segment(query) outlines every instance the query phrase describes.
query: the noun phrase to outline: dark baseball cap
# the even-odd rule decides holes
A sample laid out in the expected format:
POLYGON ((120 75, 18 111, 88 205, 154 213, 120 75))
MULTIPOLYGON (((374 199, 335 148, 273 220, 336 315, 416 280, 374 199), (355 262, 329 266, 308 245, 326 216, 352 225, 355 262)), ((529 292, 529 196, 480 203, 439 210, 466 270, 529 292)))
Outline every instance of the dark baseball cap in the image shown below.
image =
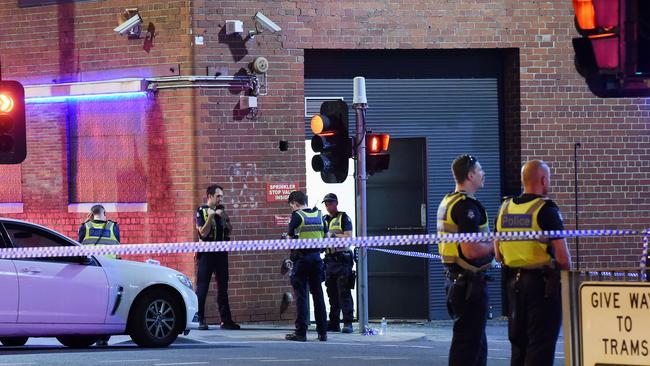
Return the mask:
POLYGON ((333 193, 329 193, 327 194, 326 194, 322 202, 324 203, 325 202, 330 201, 334 201, 338 202, 338 200, 337 196, 333 193))

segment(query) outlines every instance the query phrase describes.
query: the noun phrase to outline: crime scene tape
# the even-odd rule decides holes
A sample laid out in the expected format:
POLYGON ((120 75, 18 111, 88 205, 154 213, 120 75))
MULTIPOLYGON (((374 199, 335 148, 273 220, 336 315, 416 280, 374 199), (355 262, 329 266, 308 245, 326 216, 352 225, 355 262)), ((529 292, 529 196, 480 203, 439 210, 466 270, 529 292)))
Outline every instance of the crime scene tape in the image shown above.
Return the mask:
POLYGON ((374 248, 367 248, 370 250, 390 254, 404 256, 419 258, 430 259, 435 259, 440 260, 442 256, 435 254, 420 252, 415 252, 395 250, 390 249, 374 248))
MULTIPOLYGON (((441 260, 441 256, 437 254, 426 253, 420 252, 415 252, 395 250, 390 249, 374 248, 371 247, 367 249, 370 250, 389 254, 419 258, 428 259, 441 260)), ((493 262, 492 268, 501 268, 501 265, 499 263, 493 262)))
POLYGON ((648 236, 648 232, 650 229, 644 232, 643 243, 642 255, 640 263, 641 277, 643 281, 646 281, 647 279, 646 269, 648 252, 648 243, 649 241, 648 236))
POLYGON ((197 242, 109 245, 64 246, 56 247, 4 248, 0 249, 0 258, 6 259, 19 258, 58 257, 99 255, 113 254, 120 255, 167 254, 203 252, 237 252, 300 249, 317 249, 354 247, 382 247, 416 245, 428 245, 440 242, 470 242, 496 240, 504 241, 566 237, 638 236, 642 234, 648 236, 648 230, 640 231, 634 230, 561 230, 559 231, 520 232, 491 232, 485 233, 435 234, 403 235, 399 236, 376 236, 352 238, 300 239, 251 240, 220 242, 197 242))

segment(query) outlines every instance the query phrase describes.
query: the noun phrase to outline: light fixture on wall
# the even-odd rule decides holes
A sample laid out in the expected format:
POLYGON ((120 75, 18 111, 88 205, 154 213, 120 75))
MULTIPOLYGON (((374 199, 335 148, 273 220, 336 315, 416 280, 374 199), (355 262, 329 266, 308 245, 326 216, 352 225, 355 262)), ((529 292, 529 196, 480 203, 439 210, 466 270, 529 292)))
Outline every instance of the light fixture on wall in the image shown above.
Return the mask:
POLYGON ((127 78, 125 79, 120 79, 100 81, 37 85, 25 85, 25 99, 26 103, 48 103, 61 102, 73 100, 106 99, 142 97, 147 96, 147 80, 139 78, 127 78))
POLYGON ((249 37, 252 38, 266 30, 270 31, 272 33, 278 33, 283 29, 259 11, 252 17, 255 22, 255 30, 249 30, 249 37), (259 29, 261 25, 262 29, 259 29))

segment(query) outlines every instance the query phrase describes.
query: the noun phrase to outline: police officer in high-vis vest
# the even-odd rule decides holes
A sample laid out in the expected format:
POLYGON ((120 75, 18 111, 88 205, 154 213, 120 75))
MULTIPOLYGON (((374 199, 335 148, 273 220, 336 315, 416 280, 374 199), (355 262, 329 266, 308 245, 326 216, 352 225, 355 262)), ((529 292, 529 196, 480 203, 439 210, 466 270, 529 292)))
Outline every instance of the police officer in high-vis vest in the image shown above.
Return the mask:
MULTIPOLYGON (((107 220, 105 208, 101 205, 97 204, 92 206, 87 219, 80 227, 78 231, 78 242, 84 245, 120 245, 120 233, 118 224, 112 220, 107 220)), ((102 336, 96 343, 97 346, 107 346, 110 336, 102 336)), ((115 259, 117 256, 113 254, 109 254, 104 257, 115 259)))
MULTIPOLYGON (((439 242, 439 253, 446 268, 447 286, 447 304, 450 315, 454 319, 453 336, 449 353, 449 365, 465 366, 486 365, 487 357, 487 345, 485 330, 488 308, 487 289, 485 271, 490 268, 494 257, 492 242, 476 241, 472 242, 439 242)), ((451 168, 456 183, 455 190, 445 196, 439 206, 437 214, 437 234, 489 232, 488 219, 485 208, 473 195, 483 187, 485 173, 476 158, 470 155, 461 155, 452 162, 451 168)))
MULTIPOLYGON (((559 270, 570 270, 570 256, 565 238, 552 236, 544 239, 538 239, 494 242, 497 259, 505 265, 506 286, 508 302, 509 336, 511 344, 511 365, 516 366, 554 365, 555 348, 561 324, 561 300, 559 270)), ((551 174, 547 164, 539 160, 531 160, 523 166, 521 175, 525 193, 518 197, 506 199, 501 206, 497 220, 497 232, 509 232, 559 230, 564 230, 563 220, 558 207, 546 196, 549 190, 551 174)))
MULTIPOLYGON (((296 295, 296 305, 297 315, 294 332, 286 335, 286 340, 306 342, 306 334, 309 323, 309 306, 308 291, 311 292, 315 310, 315 317, 319 341, 327 341, 327 314, 321 284, 323 280, 323 262, 320 256, 320 249, 291 249, 291 258, 293 264, 290 277, 291 283, 296 295)), ((327 230, 320 210, 307 207, 307 197, 302 191, 293 191, 289 196, 288 201, 292 211, 291 219, 289 225, 287 235, 289 239, 321 239, 326 236, 327 230)))
MULTIPOLYGON (((330 305, 330 309, 328 327, 328 331, 348 333, 353 333, 354 310, 351 289, 354 285, 355 277, 353 270, 354 257, 350 248, 326 248, 324 261, 326 278, 325 283, 330 305), (344 327, 340 329, 340 315, 342 311, 344 327)), ((328 237, 352 237, 352 223, 349 216, 344 212, 338 211, 338 197, 333 193, 329 193, 322 199, 328 213, 323 217, 328 228, 328 237)))
MULTIPOLYGON (((229 269, 228 252, 201 252, 196 254, 197 270, 197 286, 196 290, 198 301, 199 330, 209 330, 205 314, 205 305, 211 279, 214 273, 217 284, 217 303, 221 321, 220 328, 230 330, 237 330, 241 327, 233 321, 230 308, 228 296, 229 269)), ((232 228, 228 216, 222 203, 224 193, 222 187, 216 184, 209 186, 206 190, 206 204, 198 207, 195 214, 196 228, 200 241, 229 241, 232 228)))

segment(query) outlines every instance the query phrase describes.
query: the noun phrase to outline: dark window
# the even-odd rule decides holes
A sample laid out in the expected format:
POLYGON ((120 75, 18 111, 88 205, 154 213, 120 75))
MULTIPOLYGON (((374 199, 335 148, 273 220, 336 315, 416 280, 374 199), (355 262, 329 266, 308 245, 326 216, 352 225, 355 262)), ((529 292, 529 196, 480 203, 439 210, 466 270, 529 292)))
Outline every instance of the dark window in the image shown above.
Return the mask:
POLYGON ((17 248, 53 247, 66 246, 72 246, 73 244, 65 240, 36 227, 32 226, 13 223, 6 223, 5 227, 9 237, 13 243, 13 246, 17 248))
MULTIPOLYGON (((72 246, 77 245, 59 236, 34 226, 16 223, 5 223, 4 225, 9 238, 13 243, 13 247, 18 248, 53 247, 72 246)), ((21 260, 32 260, 52 262, 72 263, 97 266, 98 264, 92 257, 78 256, 72 256, 70 257, 32 258, 24 258, 21 260)))

